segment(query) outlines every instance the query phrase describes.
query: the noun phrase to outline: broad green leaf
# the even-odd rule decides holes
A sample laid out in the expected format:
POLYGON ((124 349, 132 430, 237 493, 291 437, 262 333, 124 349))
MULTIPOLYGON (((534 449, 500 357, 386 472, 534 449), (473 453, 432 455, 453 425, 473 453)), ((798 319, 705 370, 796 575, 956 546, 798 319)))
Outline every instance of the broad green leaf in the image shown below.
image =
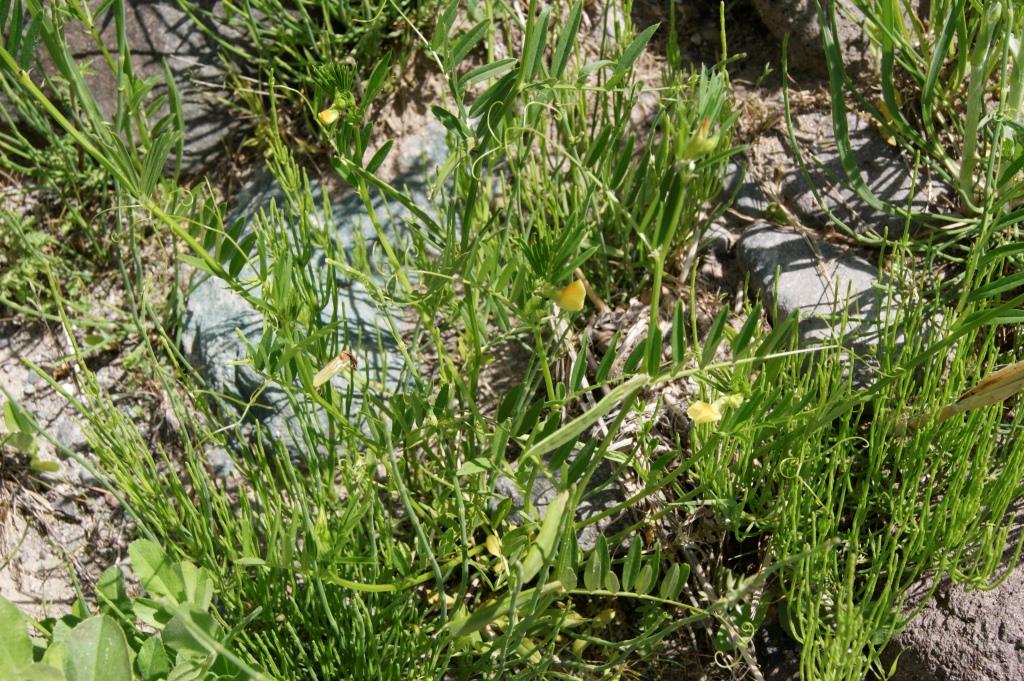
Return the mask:
POLYGON ((209 677, 209 673, 213 660, 212 655, 190 651, 182 651, 175 657, 175 665, 167 677, 166 681, 206 681, 209 677))
POLYGON ((6 437, 6 444, 24 454, 31 455, 35 454, 38 450, 38 443, 35 437, 27 433, 17 432, 6 437))
POLYGON ((665 257, 673 242, 680 223, 686 196, 688 192, 684 182, 685 174, 683 170, 677 167, 671 171, 671 181, 664 200, 664 208, 657 229, 652 239, 652 244, 656 251, 660 252, 662 257, 665 257))
POLYGON ((33 435, 37 433, 38 429, 31 415, 22 408, 18 403, 11 399, 4 401, 4 421, 9 432, 14 433, 18 432, 33 435))
POLYGON ((440 51, 444 45, 448 42, 451 31, 458 14, 460 4, 459 0, 450 0, 436 24, 430 43, 434 49, 440 51))
POLYGON ((599 579, 600 584, 604 585, 607 580, 607 576, 611 573, 610 551, 604 534, 599 534, 593 551, 598 557, 600 566, 599 579))
POLYGON ((132 681, 132 672, 130 655, 124 632, 114 619, 106 615, 97 615, 82 622, 75 627, 68 641, 64 669, 67 681, 132 681))
POLYGON ((32 457, 29 464, 30 469, 35 472, 44 473, 52 473, 60 471, 60 464, 57 462, 43 459, 36 457, 32 457))
POLYGON ((31 639, 28 630, 28 621, 25 615, 9 601, 0 596, 0 639, 3 643, 0 647, 0 679, 17 678, 17 671, 33 662, 31 639))
POLYGON ((617 355, 617 348, 621 335, 621 330, 617 330, 612 339, 599 365, 595 375, 595 384, 599 385, 605 382, 613 365, 617 355))
POLYGON ((557 572, 558 581, 559 580, 567 591, 571 591, 577 588, 577 577, 575 569, 567 565, 557 572))
POLYGON ((653 586, 654 576, 653 569, 650 563, 646 563, 641 568, 637 576, 632 590, 639 594, 644 595, 648 594, 653 586))
POLYGON ((676 563, 673 563, 666 574, 660 586, 660 596, 665 599, 674 600, 678 597, 689 576, 690 569, 689 565, 676 563))
MULTIPOLYGON (((495 106, 504 104, 515 90, 517 75, 515 72, 506 75, 488 87, 472 104, 468 113, 471 118, 491 111, 495 106)), ((477 124, 477 136, 483 136, 480 126, 483 121, 477 124)))
POLYGON ((214 653, 211 647, 213 641, 219 641, 224 634, 220 626, 208 613, 190 607, 177 608, 173 617, 166 625, 161 635, 161 639, 166 647, 179 653, 185 651, 203 655, 214 653))
POLYGON ((57 670, 59 677, 63 679, 64 675, 63 671, 67 654, 67 644, 65 640, 52 640, 41 658, 41 663, 57 670))
POLYGON ((488 471, 494 467, 486 457, 478 457, 474 459, 466 461, 461 465, 457 472, 459 477, 479 474, 488 471))
POLYGON ((206 569, 197 567, 189 561, 183 561, 178 567, 183 583, 186 602, 202 611, 207 611, 212 601, 214 587, 212 578, 206 569))
POLYGON ((176 603, 182 603, 185 598, 184 586, 179 572, 160 546, 151 540, 139 539, 129 544, 129 554, 133 570, 139 578, 142 587, 150 594, 159 598, 166 598, 176 603))
POLYGON ((154 635, 145 640, 140 648, 135 661, 137 671, 143 681, 155 681, 167 675, 171 669, 171 661, 163 644, 159 638, 154 635))
MULTIPOLYGON (((480 608, 471 614, 463 612, 459 613, 446 625, 453 639, 458 639, 473 634, 497 619, 507 614, 512 606, 512 600, 510 596, 506 596, 497 602, 480 608)), ((524 607, 532 602, 539 588, 539 595, 549 597, 540 601, 540 608, 546 607, 551 595, 564 591, 563 585, 557 581, 552 581, 543 586, 524 590, 518 593, 516 604, 518 608, 524 607)))
POLYGON ((584 585, 587 590, 594 591, 600 590, 602 586, 601 561, 597 551, 591 551, 584 569, 584 585))
POLYGON ((464 139, 469 136, 469 132, 462 124, 456 116, 449 111, 437 105, 433 105, 431 109, 438 121, 447 129, 464 139))
MULTIPOLYGON (((646 337, 644 342, 640 343, 631 351, 623 365, 623 375, 629 375, 635 374, 639 369, 641 363, 647 355, 649 346, 649 342, 646 337)), ((658 334, 659 338, 660 341, 660 334, 658 334)))
POLYGON ((366 165, 366 170, 370 173, 375 173, 380 167, 386 159, 394 144, 394 140, 388 140, 383 144, 381 145, 370 160, 366 165))
POLYGON ((587 357, 589 353, 589 344, 584 341, 571 368, 570 377, 570 389, 575 392, 581 388, 587 365, 587 357))
POLYGON ((130 600, 126 591, 124 575, 120 567, 116 566, 111 566, 102 573, 97 583, 96 589, 97 593, 116 607, 123 612, 127 613, 130 607, 130 600))
POLYGON ((546 7, 535 20, 531 21, 528 27, 523 50, 523 67, 521 72, 525 81, 529 82, 534 79, 542 63, 544 49, 546 45, 546 39, 550 18, 551 7, 546 7))
POLYGON ((606 575, 604 581, 604 589, 615 594, 620 591, 620 582, 615 572, 609 571, 606 575))
POLYGON ((31 664, 19 671, 16 677, 0 677, 5 679, 10 678, 19 681, 63 681, 67 678, 61 669, 41 662, 31 664))
POLYGON ((391 53, 385 53, 382 57, 378 59, 371 73, 363 92, 362 105, 364 108, 368 108, 384 86, 390 71, 390 65, 391 53))
POLYGON ((743 356, 757 327, 760 323, 760 303, 756 303, 751 310, 748 317, 732 342, 733 356, 739 358, 743 356))
POLYGON ((602 59, 587 64, 582 67, 577 77, 577 83, 581 85, 586 82, 587 78, 594 72, 607 67, 613 66, 615 62, 606 59, 602 59))

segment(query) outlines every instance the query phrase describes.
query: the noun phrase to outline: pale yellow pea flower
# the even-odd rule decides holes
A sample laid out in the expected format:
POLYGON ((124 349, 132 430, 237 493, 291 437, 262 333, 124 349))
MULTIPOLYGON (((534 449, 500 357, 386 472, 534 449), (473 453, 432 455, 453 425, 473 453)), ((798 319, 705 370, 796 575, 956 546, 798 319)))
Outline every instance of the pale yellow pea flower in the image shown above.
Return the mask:
POLYGON ((693 401, 687 410, 687 414, 694 423, 714 423, 720 421, 723 415, 723 408, 737 408, 743 403, 743 395, 738 393, 732 394, 721 396, 712 403, 701 401, 693 401))
POLYGON ((579 280, 575 280, 556 294, 555 300, 556 304, 563 310, 573 312, 577 312, 583 310, 586 293, 583 283, 579 280))
POLYGON ((691 403, 687 410, 688 417, 695 423, 701 424, 718 422, 722 418, 722 414, 717 403, 709 403, 702 401, 696 401, 691 403))

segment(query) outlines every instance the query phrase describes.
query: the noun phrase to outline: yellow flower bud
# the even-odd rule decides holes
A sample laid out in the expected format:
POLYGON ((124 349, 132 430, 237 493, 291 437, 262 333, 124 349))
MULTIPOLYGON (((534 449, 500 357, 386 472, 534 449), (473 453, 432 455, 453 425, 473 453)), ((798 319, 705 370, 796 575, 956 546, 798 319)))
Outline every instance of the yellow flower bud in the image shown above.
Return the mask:
POLYGON ((493 534, 489 534, 485 541, 485 548, 493 557, 501 557, 502 555, 500 538, 493 534))
POLYGON ((323 125, 329 125, 338 120, 340 114, 335 108, 329 108, 322 111, 318 114, 318 118, 323 125))
POLYGON ((725 407, 733 408, 737 408, 743 403, 743 395, 740 393, 732 393, 734 394, 725 395, 715 400, 714 405, 720 410, 725 407))
POLYGON ((681 155, 683 159, 688 160, 696 159, 709 153, 717 147, 720 137, 720 133, 710 134, 711 120, 704 117, 699 125, 698 129, 694 132, 683 151, 681 155))
POLYGON ((580 280, 575 280, 562 289, 557 295, 555 299, 556 304, 562 309, 566 311, 577 312, 583 310, 586 292, 583 284, 580 280))

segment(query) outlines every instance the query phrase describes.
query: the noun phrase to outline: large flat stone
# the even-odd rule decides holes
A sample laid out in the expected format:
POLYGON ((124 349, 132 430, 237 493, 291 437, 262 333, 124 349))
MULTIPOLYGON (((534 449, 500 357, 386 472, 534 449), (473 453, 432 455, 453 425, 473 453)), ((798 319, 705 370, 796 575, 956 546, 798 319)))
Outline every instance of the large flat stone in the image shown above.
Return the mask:
MULTIPOLYGON (((813 112, 793 117, 795 135, 800 144, 810 181, 806 178, 795 160, 785 128, 779 128, 760 138, 753 144, 750 152, 755 170, 771 193, 775 193, 803 226, 824 227, 831 225, 829 212, 856 232, 898 237, 906 230, 904 219, 873 207, 849 187, 850 183, 837 150, 831 114, 827 112, 813 112), (828 213, 822 207, 815 195, 815 188, 820 194, 828 213)), ((847 121, 852 151, 861 177, 871 193, 883 202, 904 209, 909 208, 915 212, 941 210, 945 192, 939 183, 919 178, 915 187, 912 173, 896 149, 885 141, 872 125, 857 115, 847 114, 847 121)))
MULTIPOLYGON (((204 274, 195 279, 186 306, 182 342, 186 355, 205 378, 211 388, 243 403, 257 402, 250 412, 272 437, 291 445, 296 416, 285 388, 255 370, 249 361, 249 353, 238 332, 256 346, 266 326, 262 314, 251 306, 222 280, 204 274)), ((400 385, 402 364, 388 318, 402 322, 402 310, 382 310, 361 281, 337 278, 343 322, 337 330, 339 346, 358 356, 358 371, 388 392, 400 385)), ((351 251, 360 234, 369 253, 379 246, 377 234, 360 199, 352 194, 334 200, 322 184, 311 181, 312 193, 317 206, 327 203, 330 214, 325 217, 327 227, 344 250, 351 251)), ((442 128, 431 124, 416 144, 405 144, 408 159, 418 159, 418 168, 396 178, 393 184, 406 189, 417 205, 429 213, 435 212, 427 195, 429 178, 447 152, 442 128)), ((248 225, 273 202, 280 208, 287 205, 281 189, 272 176, 266 174, 243 190, 236 200, 237 209, 227 223, 241 217, 248 225)), ((409 211, 396 201, 373 194, 374 209, 389 240, 398 245, 408 238, 409 211)), ((324 252, 315 249, 310 257, 313 268, 327 274, 324 252)), ((352 419, 359 421, 358 411, 365 395, 356 390, 352 405, 352 419)), ((238 281, 254 280, 254 272, 246 267, 238 281)), ((333 310, 326 300, 322 318, 328 324, 333 310)), ((348 390, 348 381, 338 377, 334 384, 341 390, 348 390)), ((254 284, 251 291, 257 295, 260 289, 254 284)), ((285 211, 285 220, 296 219, 285 211)))
MULTIPOLYGON (((182 165, 185 172, 197 172, 217 158, 226 137, 240 129, 242 119, 232 115, 222 101, 228 96, 225 72, 221 64, 216 41, 201 30, 181 9, 175 0, 125 0, 125 34, 132 56, 132 69, 139 79, 157 78, 160 82, 156 92, 165 92, 163 64, 165 59, 181 99, 185 133, 182 165)), ((102 114, 110 120, 117 108, 118 86, 117 79, 105 60, 97 42, 82 23, 68 20, 64 28, 66 46, 80 68, 102 114)), ((117 59, 117 28, 112 9, 93 16, 100 43, 117 59)), ((41 41, 36 47, 36 69, 51 75, 58 72, 41 41)), ((210 23, 211 31, 238 41, 241 37, 230 33, 223 25, 210 23)), ((200 9, 218 11, 219 0, 199 0, 200 9)), ((91 0, 89 4, 94 13, 102 4, 101 0, 91 0)), ((10 102, 0 100, 0 104, 10 108, 10 102)), ((156 115, 166 114, 166 107, 156 115)))
MULTIPOLYGON (((863 258, 843 251, 825 240, 800 232, 784 230, 765 223, 758 223, 747 229, 740 238, 737 249, 739 263, 778 321, 794 314, 799 314, 799 336, 802 347, 840 341, 860 355, 870 355, 878 344, 884 321, 891 318, 887 312, 885 286, 879 282, 877 267, 863 258)), ((865 365, 857 363, 857 379, 862 382, 869 376, 865 365)))
POLYGON ((889 664, 898 657, 898 663, 892 681, 1017 681, 1024 678, 1024 568, 1016 566, 1002 584, 990 591, 967 591, 963 587, 944 582, 914 620, 895 638, 886 651, 889 664))

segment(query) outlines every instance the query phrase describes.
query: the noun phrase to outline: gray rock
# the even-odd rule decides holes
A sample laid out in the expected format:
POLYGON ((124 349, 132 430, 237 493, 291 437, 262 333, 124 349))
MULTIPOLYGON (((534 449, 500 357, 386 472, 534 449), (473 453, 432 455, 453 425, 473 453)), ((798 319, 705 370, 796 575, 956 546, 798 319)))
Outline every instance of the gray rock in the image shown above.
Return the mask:
POLYGON ((710 251, 720 258, 726 257, 733 251, 738 239, 737 235, 726 227, 718 223, 712 223, 707 228, 703 236, 702 241, 710 251))
MULTIPOLYGON (((161 82, 156 91, 166 92, 162 62, 166 60, 180 95, 185 129, 184 140, 183 171, 197 172, 214 159, 225 138, 239 128, 239 120, 217 101, 227 96, 226 75, 221 66, 216 41, 202 31, 180 8, 176 0, 125 0, 125 32, 131 52, 134 73, 139 79, 158 78, 161 82)), ((65 26, 65 39, 70 52, 84 72, 86 82, 104 116, 111 118, 116 110, 118 90, 116 78, 107 65, 94 39, 80 22, 70 20, 65 26)), ((116 57, 117 41, 116 25, 112 10, 93 15, 102 44, 116 57)), ((39 67, 52 76, 57 71, 43 44, 36 47, 39 67)), ((217 0, 199 0, 200 10, 210 10, 217 4, 217 0)), ((226 28, 211 23, 209 27, 227 37, 226 28)), ((101 2, 94 0, 88 3, 94 12, 101 2)), ((240 36, 230 35, 236 41, 240 36)), ((10 102, 1 102, 9 108, 10 102)))
POLYGON ((226 448, 219 446, 214 446, 206 449, 205 454, 206 462, 213 474, 217 477, 224 479, 231 477, 235 470, 235 464, 234 460, 226 448))
MULTIPOLYGON (((879 283, 876 267, 863 258, 845 253, 835 246, 821 239, 759 223, 746 230, 740 239, 737 249, 739 263, 766 302, 767 309, 779 320, 799 313, 799 336, 802 347, 840 340, 859 355, 871 354, 877 345, 884 322, 891 316, 882 314, 886 308, 884 286, 879 283), (840 320, 846 316, 845 326, 840 320)), ((862 383, 870 377, 868 366, 859 362, 854 366, 857 382, 862 383)))
MULTIPOLYGON (((576 510, 575 519, 578 526, 585 521, 621 503, 626 497, 624 490, 616 481, 597 489, 607 481, 612 473, 611 466, 606 462, 602 462, 598 467, 590 483, 591 492, 585 496, 576 510)), ((557 495, 556 482, 540 474, 534 480, 529 495, 532 504, 542 519, 545 515, 547 508, 557 495)), ((599 521, 585 526, 577 534, 578 546, 586 552, 596 545, 599 536, 613 526, 617 519, 613 516, 609 516, 599 521)), ((514 509, 523 509, 525 500, 516 482, 505 476, 500 476, 495 485, 495 492, 498 496, 512 499, 514 509)), ((568 461, 572 464, 572 456, 568 461)))
POLYGON ((50 431, 58 442, 64 447, 75 452, 80 452, 86 450, 88 446, 88 442, 80 424, 76 417, 70 413, 71 409, 66 409, 56 420, 50 427, 50 431))
POLYGON ((920 613, 892 642, 886 652, 889 664, 898 657, 898 664, 892 681, 1015 681, 1024 678, 1024 566, 1016 566, 1002 584, 992 591, 967 591, 962 587, 945 582, 938 587, 934 596, 923 608, 920 613))
MULTIPOLYGON (((788 60, 791 68, 816 76, 827 75, 816 0, 754 0, 754 4, 764 24, 781 43, 785 35, 789 33, 788 60)), ((870 74, 877 68, 871 54, 862 13, 854 11, 857 20, 852 20, 840 10, 840 6, 851 3, 831 3, 837 5, 836 18, 839 45, 847 71, 852 77, 857 78, 870 74)), ((823 5, 833 0, 825 0, 823 5)))
MULTIPOLYGON (((311 409, 310 404, 293 404, 285 388, 257 372, 249 361, 249 353, 238 332, 255 346, 263 335, 263 316, 219 278, 197 275, 188 298, 182 336, 183 351, 213 389, 244 405, 253 404, 248 413, 260 422, 271 436, 295 451, 302 448, 295 442, 296 408, 311 409)), ((339 346, 352 352, 358 358, 358 371, 388 392, 399 385, 402 364, 388 321, 388 313, 380 310, 365 286, 359 281, 338 279, 339 313, 343 318, 338 330, 339 346)), ((393 183, 406 189, 417 205, 429 213, 434 213, 427 194, 429 178, 447 153, 443 129, 433 124, 415 142, 405 145, 408 164, 419 168, 401 176, 393 183)), ((370 254, 380 245, 362 201, 352 193, 339 200, 327 201, 327 225, 336 240, 350 254, 360 233, 370 254)), ((227 222, 231 224, 237 217, 247 221, 243 233, 251 230, 252 220, 273 201, 283 212, 284 220, 291 220, 282 190, 272 176, 266 174, 242 191, 237 201, 238 210, 227 222)), ((374 193, 373 206, 385 232, 398 249, 407 236, 406 221, 410 216, 405 206, 374 193)), ((311 180, 311 187, 316 206, 325 205, 326 188, 311 180)), ((313 268, 326 274, 323 252, 314 249, 310 257, 313 268)), ((355 419, 365 395, 355 390, 350 413, 355 419)), ((254 272, 246 267, 239 276, 239 281, 253 280, 254 272)), ((348 382, 336 377, 335 384, 341 391, 349 391, 348 382)), ((324 305, 323 322, 331 323, 330 305, 324 305)), ((401 322, 401 312, 393 309, 389 315, 401 322)), ((258 287, 252 284, 252 293, 259 294, 258 287)))
MULTIPOLYGON (((869 205, 851 188, 837 151, 831 115, 825 111, 794 116, 795 134, 800 144, 810 180, 810 185, 794 159, 785 129, 761 138, 754 144, 751 152, 761 177, 779 176, 778 195, 804 226, 824 227, 831 224, 829 215, 821 208, 812 188, 817 188, 829 213, 859 233, 887 234, 895 238, 902 234, 906 226, 903 218, 890 215, 869 205)), ((935 210, 944 192, 938 183, 919 180, 915 188, 912 174, 895 148, 886 143, 868 122, 851 113, 847 117, 851 146, 861 177, 870 191, 883 202, 904 209, 909 206, 915 212, 935 210)))
POLYGON ((744 159, 738 160, 732 159, 728 162, 723 182, 722 200, 732 199, 732 213, 726 213, 730 222, 736 224, 748 224, 750 220, 762 220, 771 203, 754 174, 750 171, 748 162, 744 159))
POLYGON ((772 611, 754 635, 754 644, 757 661, 764 678, 774 681, 800 681, 800 645, 785 630, 779 622, 777 612, 772 611))

